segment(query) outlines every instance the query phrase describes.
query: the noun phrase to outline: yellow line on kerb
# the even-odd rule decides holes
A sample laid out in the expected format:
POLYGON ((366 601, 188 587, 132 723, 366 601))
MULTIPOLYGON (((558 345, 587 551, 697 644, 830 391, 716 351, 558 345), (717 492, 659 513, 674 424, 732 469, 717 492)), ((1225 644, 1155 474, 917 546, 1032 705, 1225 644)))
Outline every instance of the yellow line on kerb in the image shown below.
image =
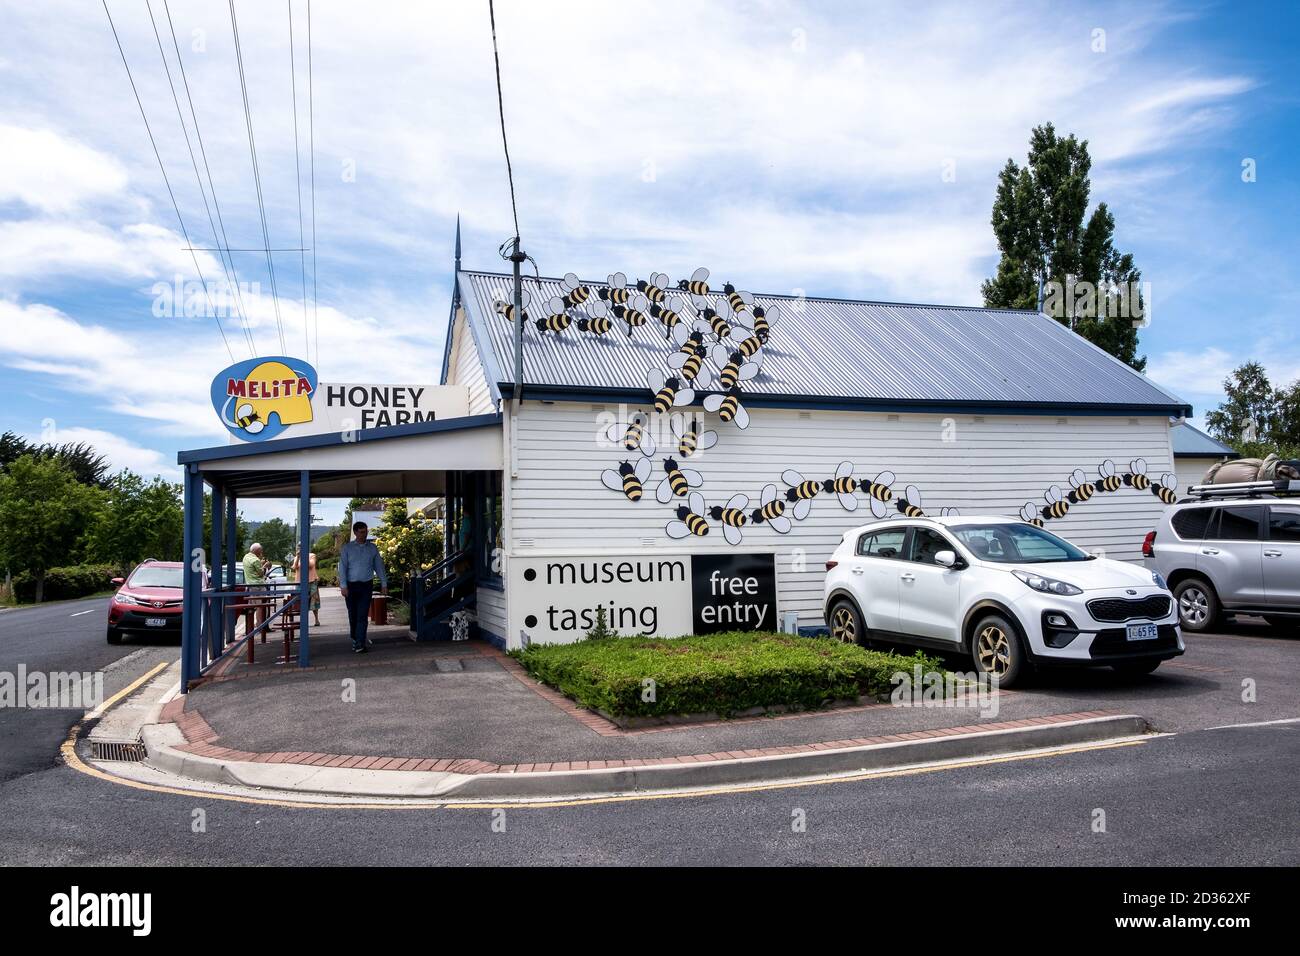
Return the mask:
POLYGON ((136 680, 100 704, 95 710, 101 714, 105 713, 119 701, 128 696, 159 673, 169 667, 171 663, 166 661, 159 664, 136 680))

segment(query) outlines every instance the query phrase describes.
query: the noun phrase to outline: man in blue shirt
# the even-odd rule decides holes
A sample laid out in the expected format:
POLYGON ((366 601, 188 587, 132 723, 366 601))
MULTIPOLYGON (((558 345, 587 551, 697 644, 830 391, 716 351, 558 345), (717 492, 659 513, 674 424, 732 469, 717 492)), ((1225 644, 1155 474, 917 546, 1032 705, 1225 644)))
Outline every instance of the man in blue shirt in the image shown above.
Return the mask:
POLYGON ((368 645, 367 635, 369 607, 372 599, 374 577, 379 577, 381 593, 387 594, 386 572, 383 561, 375 544, 367 540, 368 528, 364 522, 357 521, 352 527, 356 540, 347 542, 341 550, 338 571, 340 589, 347 605, 350 634, 354 653, 365 653, 368 645))

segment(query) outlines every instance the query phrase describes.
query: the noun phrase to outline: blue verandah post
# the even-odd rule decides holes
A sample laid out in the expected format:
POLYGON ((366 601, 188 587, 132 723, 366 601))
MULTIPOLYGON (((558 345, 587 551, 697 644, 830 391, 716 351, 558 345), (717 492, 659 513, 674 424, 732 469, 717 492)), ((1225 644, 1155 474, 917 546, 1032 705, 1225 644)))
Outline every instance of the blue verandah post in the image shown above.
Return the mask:
MULTIPOLYGON (((237 533, 237 500, 233 493, 226 497, 226 539, 227 553, 225 558, 226 574, 222 591, 236 591, 236 566, 239 559, 237 533)), ((227 643, 233 643, 236 624, 236 614, 225 614, 223 605, 224 624, 227 643)), ((225 601, 233 601, 233 598, 226 598, 225 601)))
MULTIPOLYGON (((221 591, 220 581, 224 539, 224 494, 220 485, 214 484, 212 489, 210 511, 210 547, 207 563, 210 569, 210 577, 206 590, 221 591)), ((206 608, 205 619, 209 661, 214 660, 222 653, 224 641, 224 611, 221 599, 215 597, 201 602, 206 608)))
POLYGON ((202 475, 194 464, 186 466, 184 475, 183 522, 183 548, 184 552, 182 630, 182 692, 188 693, 191 681, 198 677, 201 600, 200 594, 202 573, 200 560, 199 570, 195 571, 196 551, 201 558, 203 490, 202 475))
POLYGON ((309 632, 310 606, 310 594, 309 565, 311 541, 311 505, 310 472, 304 469, 300 474, 299 523, 299 618, 300 622, 299 667, 310 667, 309 632))

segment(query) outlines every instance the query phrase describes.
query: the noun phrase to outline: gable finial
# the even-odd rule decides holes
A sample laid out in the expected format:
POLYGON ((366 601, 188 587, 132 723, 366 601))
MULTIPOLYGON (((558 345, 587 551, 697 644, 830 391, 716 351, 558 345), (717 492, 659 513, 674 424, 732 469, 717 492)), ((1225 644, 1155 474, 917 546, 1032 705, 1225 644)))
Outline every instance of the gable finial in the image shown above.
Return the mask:
POLYGON ((457 215, 456 221, 455 244, 455 271, 458 272, 461 270, 461 230, 459 213, 457 215))

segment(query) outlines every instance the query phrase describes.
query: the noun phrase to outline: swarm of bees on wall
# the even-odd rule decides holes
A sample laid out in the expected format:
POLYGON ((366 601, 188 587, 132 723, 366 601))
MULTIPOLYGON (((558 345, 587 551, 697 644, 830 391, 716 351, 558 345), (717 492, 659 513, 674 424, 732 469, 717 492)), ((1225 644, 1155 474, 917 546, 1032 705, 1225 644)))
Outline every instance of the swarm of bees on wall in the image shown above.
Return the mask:
MULTIPOLYGON (((716 526, 729 545, 739 546, 747 529, 767 526, 780 535, 790 533, 793 522, 807 519, 818 496, 836 501, 845 512, 854 512, 864 500, 875 518, 926 516, 918 487, 910 484, 898 489, 894 472, 860 475, 851 461, 841 462, 832 475, 805 475, 791 468, 781 472, 780 483, 764 484, 756 508, 745 494, 733 494, 724 504, 709 506, 700 492, 705 477, 684 462, 718 443, 718 431, 703 428, 703 416, 679 413, 698 404, 724 424, 746 430, 751 420, 745 402, 745 386, 762 374, 766 349, 781 315, 778 305, 760 305, 752 294, 727 283, 713 287, 707 267, 675 282, 660 271, 631 283, 625 273, 611 273, 602 287, 584 283, 572 272, 559 281, 563 292, 543 301, 525 290, 520 311, 502 297, 493 306, 510 323, 521 321, 542 336, 574 335, 595 340, 634 335, 639 328, 661 335, 668 351, 662 363, 645 374, 647 408, 610 427, 605 437, 628 456, 599 474, 602 485, 636 503, 648 495, 673 510, 664 532, 671 538, 705 537, 716 526), (670 415, 674 443, 657 449, 651 426, 653 414, 670 415), (657 466, 654 456, 665 453, 657 466)), ((1073 469, 1065 484, 1050 484, 1040 502, 1026 501, 1018 517, 1038 527, 1065 518, 1073 507, 1124 488, 1149 491, 1166 505, 1176 501, 1176 477, 1168 472, 1153 482, 1143 459, 1133 459, 1122 473, 1110 458, 1097 465, 1097 477, 1091 480, 1082 468, 1073 469)), ((941 508, 939 515, 957 514, 956 508, 941 508)))

